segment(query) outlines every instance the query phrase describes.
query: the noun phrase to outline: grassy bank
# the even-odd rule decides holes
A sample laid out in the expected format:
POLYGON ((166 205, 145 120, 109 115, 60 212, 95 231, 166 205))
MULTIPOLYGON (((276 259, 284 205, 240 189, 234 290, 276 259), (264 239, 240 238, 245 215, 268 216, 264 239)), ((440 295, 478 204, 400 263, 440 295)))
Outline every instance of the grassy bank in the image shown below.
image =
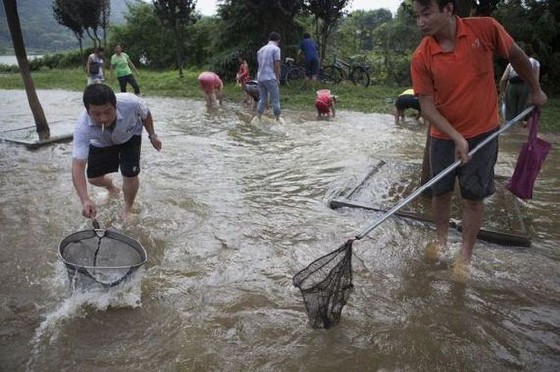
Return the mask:
MULTIPOLYGON (((363 112, 392 113, 394 97, 408 87, 393 87, 373 85, 367 88, 366 88, 346 82, 328 87, 338 96, 337 109, 363 112)), ((143 94, 148 96, 181 97, 201 100, 202 96, 196 79, 200 71, 185 71, 184 78, 178 78, 178 71, 151 71, 143 70, 137 78, 143 94)), ((36 89, 61 89, 77 91, 81 91, 85 88, 86 78, 82 68, 54 70, 43 70, 32 73, 36 89)), ((281 102, 283 107, 294 109, 310 110, 313 106, 314 93, 309 91, 303 91, 298 87, 281 86, 281 102)), ((543 111, 541 118, 541 129, 545 131, 560 131, 560 97, 549 97, 549 103, 543 111)), ((0 74, 0 89, 24 89, 20 75, 16 73, 0 74)), ((240 101, 242 97, 240 89, 234 82, 226 82, 225 87, 226 100, 240 101)), ((118 92, 118 83, 116 79, 107 82, 118 92)), ((316 88, 324 88, 318 84, 316 88)))

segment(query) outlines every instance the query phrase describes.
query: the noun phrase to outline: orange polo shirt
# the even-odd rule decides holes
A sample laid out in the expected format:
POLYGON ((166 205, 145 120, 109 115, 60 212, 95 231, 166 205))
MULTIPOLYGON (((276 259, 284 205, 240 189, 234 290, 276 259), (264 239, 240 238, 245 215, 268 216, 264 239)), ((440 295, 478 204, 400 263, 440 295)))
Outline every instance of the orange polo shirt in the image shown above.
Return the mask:
MULTIPOLYGON (((471 138, 494 129, 499 125, 498 103, 493 64, 493 57, 496 52, 504 58, 508 58, 513 39, 497 21, 490 17, 456 18, 457 22, 455 49, 450 52, 444 52, 433 36, 424 37, 412 57, 411 72, 414 92, 419 96, 433 96, 436 108, 450 123, 454 128, 466 138, 471 138)), ((445 133, 432 126, 431 135, 436 138, 450 139, 445 133)))

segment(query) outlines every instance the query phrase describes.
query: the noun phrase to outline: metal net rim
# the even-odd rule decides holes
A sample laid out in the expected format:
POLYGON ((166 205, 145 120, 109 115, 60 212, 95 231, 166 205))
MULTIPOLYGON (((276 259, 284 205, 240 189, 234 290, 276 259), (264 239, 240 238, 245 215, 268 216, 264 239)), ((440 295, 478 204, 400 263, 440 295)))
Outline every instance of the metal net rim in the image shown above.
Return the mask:
POLYGON ((127 245, 136 251, 142 259, 140 262, 128 265, 110 266, 97 266, 77 264, 69 261, 64 257, 63 252, 67 245, 83 239, 73 239, 71 238, 83 235, 87 233, 92 233, 95 237, 95 230, 88 229, 75 232, 63 238, 58 245, 58 255, 65 265, 69 266, 76 269, 105 270, 114 270, 136 268, 144 265, 147 261, 147 252, 141 243, 136 240, 116 231, 109 230, 105 230, 105 236, 110 239, 117 240, 127 245), (117 237, 122 239, 115 239, 112 237, 117 237))

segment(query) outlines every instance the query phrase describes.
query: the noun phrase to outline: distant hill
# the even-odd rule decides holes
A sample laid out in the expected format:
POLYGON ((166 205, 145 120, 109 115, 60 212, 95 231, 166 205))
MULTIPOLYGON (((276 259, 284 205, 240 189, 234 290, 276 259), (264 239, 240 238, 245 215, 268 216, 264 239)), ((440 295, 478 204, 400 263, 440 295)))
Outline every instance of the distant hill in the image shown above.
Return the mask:
MULTIPOLYGON (((51 0, 17 0, 19 16, 25 43, 28 54, 41 54, 57 52, 79 48, 78 41, 69 29, 57 23, 53 16, 51 0)), ((10 55, 14 54, 10 35, 5 14, 4 6, 0 5, 0 54, 6 54, 10 55)), ((110 19, 112 24, 121 24, 125 22, 124 17, 128 11, 127 4, 127 0, 111 0, 111 10, 110 19)), ((84 47, 91 47, 91 40, 88 38, 84 38, 84 47)))

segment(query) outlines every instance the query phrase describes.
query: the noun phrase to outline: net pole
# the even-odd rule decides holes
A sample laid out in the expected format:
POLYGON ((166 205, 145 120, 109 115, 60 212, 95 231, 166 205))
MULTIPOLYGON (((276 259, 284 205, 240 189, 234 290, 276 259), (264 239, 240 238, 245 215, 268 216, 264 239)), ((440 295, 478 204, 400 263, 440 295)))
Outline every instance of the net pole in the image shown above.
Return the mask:
MULTIPOLYGON (((457 160, 426 183, 417 189, 411 194, 400 202, 356 236, 356 240, 360 240, 400 209, 410 202, 427 189, 447 175, 461 164, 461 160, 457 160)), ((472 156, 484 146, 518 122, 531 113, 535 106, 530 106, 512 119, 504 123, 499 130, 489 136, 468 153, 469 156, 472 156)))

